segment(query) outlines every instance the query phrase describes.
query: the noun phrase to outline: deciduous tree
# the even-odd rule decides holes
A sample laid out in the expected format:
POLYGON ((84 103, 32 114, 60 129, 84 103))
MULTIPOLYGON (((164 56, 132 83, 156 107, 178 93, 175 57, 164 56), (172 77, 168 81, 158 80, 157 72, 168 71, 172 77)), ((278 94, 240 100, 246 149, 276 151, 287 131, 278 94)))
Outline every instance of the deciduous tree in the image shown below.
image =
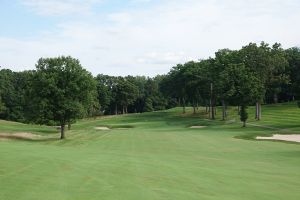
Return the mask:
POLYGON ((94 105, 94 101, 96 92, 96 85, 91 74, 84 69, 82 67, 79 61, 71 57, 63 57, 51 58, 40 58, 36 66, 36 72, 33 78, 32 98, 34 102, 33 112, 35 112, 35 118, 37 123, 46 124, 51 121, 59 124, 61 128, 61 139, 65 139, 65 126, 67 123, 72 122, 79 118, 86 116, 91 105, 94 105))

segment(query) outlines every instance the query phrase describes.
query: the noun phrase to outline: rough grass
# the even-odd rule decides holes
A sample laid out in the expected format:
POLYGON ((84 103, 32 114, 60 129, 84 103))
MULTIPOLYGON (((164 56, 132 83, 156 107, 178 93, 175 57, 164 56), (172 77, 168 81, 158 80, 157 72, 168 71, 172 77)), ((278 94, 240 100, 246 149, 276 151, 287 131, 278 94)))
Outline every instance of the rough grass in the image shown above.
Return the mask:
MULTIPOLYGON (((207 120, 203 109, 198 110, 198 114, 193 116, 191 108, 187 114, 181 114, 181 108, 166 111, 114 117, 110 118, 90 119, 83 120, 73 126, 73 130, 67 133, 67 140, 50 139, 59 134, 55 129, 50 127, 26 125, 12 122, 0 121, 0 132, 10 133, 27 132, 50 137, 41 141, 0 141, 0 199, 9 200, 30 200, 41 199, 45 200, 120 199, 124 200, 183 199, 195 200, 204 199, 240 200, 261 199, 267 200, 282 199, 296 200, 300 199, 300 144, 292 143, 252 140, 258 135, 269 135, 280 132, 300 133, 300 112, 295 103, 263 106, 263 120, 259 122, 251 119, 249 123, 265 127, 249 125, 243 129, 238 119, 236 108, 230 108, 228 120, 224 122, 219 119, 213 121, 207 120), (98 126, 105 126, 113 128, 107 131, 98 131, 94 128, 98 126), (190 126, 208 126, 202 129, 191 129, 190 126)), ((249 117, 253 118, 255 109, 251 107, 249 117)))

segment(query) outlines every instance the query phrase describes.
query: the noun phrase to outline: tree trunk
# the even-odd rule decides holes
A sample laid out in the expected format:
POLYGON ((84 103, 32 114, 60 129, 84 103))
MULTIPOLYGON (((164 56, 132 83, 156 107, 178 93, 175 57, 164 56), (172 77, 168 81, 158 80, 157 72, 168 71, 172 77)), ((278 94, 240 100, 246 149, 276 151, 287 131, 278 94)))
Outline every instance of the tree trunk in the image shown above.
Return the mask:
POLYGON ((115 108, 115 115, 118 115, 118 108, 116 103, 115 108))
POLYGON ((185 105, 185 98, 182 98, 183 110, 183 114, 187 113, 186 112, 185 105))
POLYGON ((125 108, 126 107, 122 106, 122 114, 125 114, 125 108))
POLYGON ((261 120, 261 105, 258 101, 256 104, 256 115, 255 119, 257 120, 261 120))
POLYGON ((196 114, 196 107, 194 105, 193 110, 193 114, 196 114))
POLYGON ((256 102, 256 106, 255 119, 259 120, 258 119, 258 108, 259 110, 258 106, 258 102, 256 102))
POLYGON ((211 119, 214 120, 215 118, 215 113, 216 115, 215 111, 216 113, 214 105, 214 101, 212 99, 211 104, 211 110, 210 108, 211 114, 211 119))
POLYGON ((225 121, 226 115, 226 107, 225 102, 226 101, 222 100, 222 120, 225 121))
POLYGON ((126 105, 125 110, 126 115, 128 112, 128 107, 126 105))
POLYGON ((261 120, 261 105, 258 101, 256 104, 256 114, 255 119, 257 120, 261 120))
POLYGON ((211 119, 213 119, 214 121, 215 117, 214 103, 213 92, 213 83, 211 83, 210 90, 211 90, 210 93, 210 105, 211 109, 210 107, 211 115, 211 119))
POLYGON ((262 116, 262 112, 261 114, 262 108, 261 103, 259 103, 258 109, 259 107, 258 116, 258 120, 261 120, 262 116))
POLYGON ((62 124, 61 127, 61 135, 60 139, 65 139, 65 124, 62 124))
POLYGON ((238 106, 237 108, 238 112, 238 116, 240 113, 240 106, 238 106))
POLYGON ((246 127, 246 121, 243 121, 243 127, 246 127))
POLYGON ((273 97, 273 100, 276 105, 278 102, 278 95, 275 93, 273 97))
POLYGON ((71 122, 68 122, 68 130, 71 130, 71 122))

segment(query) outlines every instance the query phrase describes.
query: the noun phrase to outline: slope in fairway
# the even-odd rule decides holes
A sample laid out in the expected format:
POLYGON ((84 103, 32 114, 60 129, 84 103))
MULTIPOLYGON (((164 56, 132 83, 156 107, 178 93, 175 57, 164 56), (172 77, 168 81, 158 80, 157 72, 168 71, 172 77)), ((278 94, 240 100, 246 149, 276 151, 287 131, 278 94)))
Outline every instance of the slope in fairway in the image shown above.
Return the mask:
MULTIPOLYGON (((35 141, 29 140, 0 140, 0 199, 7 200, 60 200, 105 199, 139 200, 168 199, 172 200, 213 199, 231 200, 260 199, 268 200, 281 199, 300 200, 300 145, 295 143, 247 140, 238 138, 252 138, 256 135, 269 135, 282 131, 300 133, 300 110, 293 104, 264 106, 263 111, 263 121, 259 122, 253 121, 249 122, 264 127, 252 126, 242 129, 234 110, 230 110, 231 117, 227 122, 206 120, 205 115, 201 113, 195 116, 191 114, 182 115, 179 108, 168 111, 103 118, 95 120, 83 120, 73 126, 73 130, 67 133, 67 138, 64 142, 53 138, 58 136, 57 130, 47 127, 26 125, 10 122, 0 121, 0 133, 28 132, 41 135, 43 139, 35 141), (191 126, 204 126, 200 129, 192 129, 191 126), (96 127, 108 127, 109 129, 97 130, 96 127)), ((253 107, 248 116, 253 116, 253 107)))

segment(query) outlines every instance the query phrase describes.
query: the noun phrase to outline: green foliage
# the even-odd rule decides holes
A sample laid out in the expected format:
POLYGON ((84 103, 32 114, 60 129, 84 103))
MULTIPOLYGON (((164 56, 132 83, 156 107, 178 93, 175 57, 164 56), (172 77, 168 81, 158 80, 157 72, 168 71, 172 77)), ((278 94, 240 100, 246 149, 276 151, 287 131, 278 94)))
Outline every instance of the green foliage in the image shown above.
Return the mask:
POLYGON ((259 96, 261 91, 262 91, 262 85, 259 79, 250 70, 246 68, 244 64, 231 64, 222 72, 220 76, 223 83, 223 88, 226 88, 224 95, 229 102, 233 105, 246 105, 253 104, 255 101, 257 96, 259 96))
POLYGON ((286 70, 286 74, 289 75, 290 79, 290 84, 288 84, 286 93, 287 93, 292 96, 296 96, 296 97, 300 98, 300 48, 291 48, 286 50, 286 54, 289 65, 288 69, 286 70))
POLYGON ((27 93, 30 88, 30 81, 33 71, 13 72, 7 69, 0 70, 0 96, 2 104, 2 112, 0 112, 0 118, 9 120, 25 122, 26 120, 27 108, 29 104, 28 100, 29 100, 27 93))
POLYGON ((168 74, 151 78, 143 76, 135 76, 117 77, 100 74, 92 81, 88 81, 79 87, 78 80, 67 82, 73 75, 69 76, 67 70, 73 70, 74 75, 81 72, 72 67, 79 64, 79 61, 72 61, 66 66, 62 58, 56 59, 40 59, 36 71, 13 72, 9 70, 0 70, 0 89, 1 105, 0 118, 17 121, 53 124, 60 124, 58 117, 64 115, 72 116, 66 118, 81 118, 85 116, 93 116, 105 114, 132 113, 166 109, 181 105, 185 107, 190 105, 194 107, 212 105, 213 107, 223 104, 225 109, 227 105, 253 105, 256 101, 259 105, 265 102, 270 103, 281 101, 300 100, 300 48, 292 48, 284 50, 278 42, 271 46, 263 42, 259 44, 251 43, 238 50, 222 49, 215 52, 215 57, 196 61, 191 61, 184 64, 179 64, 172 68, 168 74), (84 94, 80 92, 85 84, 90 88, 95 88, 84 94), (67 109, 67 113, 55 111, 49 104, 60 109, 67 109), (62 89, 57 86, 69 87, 71 91, 62 89), (42 94, 34 95, 33 91, 40 90, 42 94), (46 96, 54 96, 58 101, 51 100, 46 96), (86 96, 81 100, 77 95, 86 96), (51 89, 43 90, 44 85, 51 89), (40 72, 47 70, 48 75, 40 72), (71 103, 63 103, 64 99, 71 103), (64 72, 58 74, 60 70, 64 72), (39 99, 40 95, 44 99, 39 99), (78 105, 78 100, 82 101, 78 105))
POLYGON ((113 87, 113 91, 115 94, 116 103, 120 105, 123 109, 127 109, 128 105, 129 105, 133 104, 137 97, 138 93, 138 88, 133 84, 127 80, 122 78, 121 78, 119 79, 118 79, 115 86, 113 87))
POLYGON ((242 104, 240 114, 240 119, 243 123, 244 128, 246 126, 246 122, 248 118, 247 108, 244 104, 243 106, 242 104))
POLYGON ((144 111, 147 112, 152 112, 154 110, 152 104, 153 106, 153 103, 151 99, 149 98, 148 97, 145 101, 144 111))
POLYGON ((123 112, 124 107, 124 112, 128 112, 132 113, 139 112, 145 112, 155 110, 160 110, 165 109, 167 105, 167 101, 162 94, 160 90, 160 83, 162 79, 161 75, 153 78, 150 78, 142 76, 134 76, 118 77, 102 75, 98 75, 96 78, 97 83, 98 99, 101 105, 101 109, 103 113, 108 114, 113 114, 123 112))
POLYGON ((63 127, 66 123, 71 122, 88 115, 89 110, 92 110, 97 104, 95 103, 96 93, 96 85, 91 74, 82 68, 78 60, 70 57, 60 57, 56 58, 41 58, 36 65, 37 70, 33 77, 31 94, 34 103, 32 105, 33 117, 37 123, 43 124, 47 124, 52 121, 56 122, 63 127))
POLYGON ((4 111, 5 113, 5 106, 1 99, 1 94, 0 96, 0 113, 1 115, 4 111))

